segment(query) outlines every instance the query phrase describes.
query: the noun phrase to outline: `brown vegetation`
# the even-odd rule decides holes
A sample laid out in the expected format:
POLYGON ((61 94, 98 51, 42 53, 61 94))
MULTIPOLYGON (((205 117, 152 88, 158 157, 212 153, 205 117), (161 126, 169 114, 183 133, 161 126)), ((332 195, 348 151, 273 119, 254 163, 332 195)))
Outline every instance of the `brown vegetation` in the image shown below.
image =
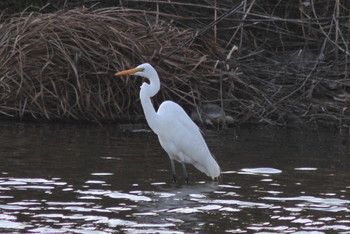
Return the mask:
POLYGON ((159 72, 162 82, 161 94, 156 97, 156 105, 165 99, 171 99, 182 104, 188 110, 200 102, 214 103, 224 107, 226 112, 240 122, 257 122, 281 125, 292 125, 314 122, 346 128, 350 122, 349 113, 350 87, 349 76, 350 3, 341 0, 307 1, 294 2, 265 0, 239 1, 234 7, 230 1, 199 2, 139 1, 128 1, 131 8, 106 8, 94 10, 76 9, 46 14, 34 13, 9 18, 1 24, 0 47, 0 114, 16 118, 31 117, 43 119, 71 119, 95 121, 114 120, 126 120, 142 112, 138 98, 141 78, 114 78, 113 73, 121 69, 130 68, 144 62, 151 62, 159 72), (146 10, 137 10, 138 3, 146 10))
MULTIPOLYGON (((118 70, 132 67, 144 62, 149 61, 157 67, 163 82, 163 99, 176 95, 182 98, 190 88, 193 82, 211 83, 204 71, 208 71, 204 63, 209 55, 212 59, 216 55, 208 50, 216 46, 210 45, 211 41, 203 38, 192 44, 192 50, 184 47, 177 52, 166 58, 165 56, 171 52, 184 42, 192 38, 194 33, 187 30, 181 30, 161 20, 150 17, 141 12, 117 8, 110 8, 92 11, 82 10, 74 10, 49 14, 29 15, 13 18, 2 25, 2 29, 6 34, 1 35, 0 41, 1 71, 1 81, 2 93, 0 110, 4 115, 18 117, 31 116, 35 118, 58 119, 79 119, 97 121, 116 119, 124 119, 141 111, 140 104, 137 100, 140 82, 135 78, 116 78, 112 75, 118 70), (203 76, 198 75, 203 72, 203 76), (161 65, 157 66, 158 61, 161 65)), ((209 85, 205 90, 213 88, 209 85)), ((185 100, 193 100, 185 96, 185 100)))

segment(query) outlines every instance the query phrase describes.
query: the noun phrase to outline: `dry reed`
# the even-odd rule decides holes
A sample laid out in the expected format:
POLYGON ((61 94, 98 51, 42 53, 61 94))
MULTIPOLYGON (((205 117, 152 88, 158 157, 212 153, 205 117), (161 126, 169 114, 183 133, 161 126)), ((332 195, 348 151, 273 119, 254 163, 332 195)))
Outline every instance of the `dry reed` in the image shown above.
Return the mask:
MULTIPOLYGON (((155 65, 159 72, 163 83, 161 99, 167 98, 187 100, 191 104, 192 97, 184 96, 191 88, 193 83, 202 82, 200 74, 204 73, 205 66, 217 56, 218 52, 213 50, 214 46, 212 41, 204 38, 198 38, 190 44, 192 49, 184 47, 168 56, 172 52, 184 42, 193 38, 194 32, 187 30, 182 30, 170 24, 139 11, 116 8, 107 8, 93 11, 78 9, 50 14, 31 14, 12 18, 1 25, 1 31, 6 33, 0 35, 0 68, 1 86, 0 113, 17 118, 21 118, 30 116, 36 119, 70 119, 96 121, 129 119, 134 115, 141 112, 138 96, 140 81, 135 78, 113 78, 114 71, 133 67, 144 62, 149 62, 155 65)), ((213 87, 209 85, 206 89, 210 91, 213 87)), ((207 79, 206 84, 215 82, 207 79)))
POLYGON ((216 40, 224 51, 225 59, 220 62, 220 69, 235 75, 236 79, 231 79, 229 85, 223 85, 223 89, 215 91, 222 96, 222 100, 216 100, 212 95, 208 99, 224 106, 227 112, 232 115, 241 122, 255 122, 286 126, 299 126, 312 123, 350 129, 350 73, 349 69, 350 19, 350 2, 341 0, 303 1, 246 0, 240 1, 191 1, 191 7, 187 7, 183 0, 175 2, 163 1, 133 0, 139 2, 147 3, 148 10, 158 4, 158 11, 169 13, 174 6, 181 6, 181 10, 177 10, 179 25, 187 27, 199 26, 207 31, 206 36, 216 40), (218 22, 212 30, 208 30, 207 25, 218 17, 222 16, 232 8, 232 3, 240 4, 238 10, 218 22), (206 17, 201 13, 206 10, 206 17))
POLYGON ((0 85, 1 89, 0 112, 3 116, 21 117, 30 115, 35 118, 58 119, 81 119, 95 121, 128 119, 142 112, 138 98, 140 80, 132 78, 114 78, 113 73, 118 70, 131 67, 146 61, 152 63, 159 72, 162 80, 161 94, 155 98, 156 105, 164 99, 171 99, 181 103, 187 110, 200 102, 211 102, 223 106, 228 114, 233 116, 240 122, 255 122, 279 125, 302 125, 306 123, 321 123, 329 126, 350 127, 349 55, 350 23, 350 2, 338 0, 308 1, 295 2, 266 0, 243 0, 232 6, 232 1, 166 1, 130 0, 123 3, 130 8, 109 8, 94 10, 77 9, 49 14, 24 15, 7 20, 1 24, 0 47, 0 85))

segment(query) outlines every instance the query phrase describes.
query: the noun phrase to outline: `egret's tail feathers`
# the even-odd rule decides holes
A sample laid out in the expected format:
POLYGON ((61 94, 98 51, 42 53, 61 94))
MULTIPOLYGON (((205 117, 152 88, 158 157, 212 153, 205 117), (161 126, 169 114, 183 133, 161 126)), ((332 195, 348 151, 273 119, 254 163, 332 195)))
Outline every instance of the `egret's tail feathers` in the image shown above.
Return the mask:
POLYGON ((221 170, 218 164, 215 160, 215 159, 211 157, 206 160, 206 162, 202 163, 193 163, 194 166, 200 171, 204 173, 208 176, 212 178, 213 180, 221 175, 221 170))
POLYGON ((214 180, 216 178, 220 177, 221 171, 221 170, 217 162, 213 159, 212 158, 212 162, 210 164, 207 168, 209 176, 214 180))

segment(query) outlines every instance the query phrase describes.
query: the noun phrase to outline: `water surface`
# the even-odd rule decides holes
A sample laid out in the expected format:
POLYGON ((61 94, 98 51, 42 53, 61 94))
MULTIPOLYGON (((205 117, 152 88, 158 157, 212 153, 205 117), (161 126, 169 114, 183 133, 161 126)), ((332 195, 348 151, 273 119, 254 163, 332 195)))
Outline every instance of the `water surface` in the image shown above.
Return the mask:
POLYGON ((223 170, 222 182, 218 183, 212 181, 192 167, 188 167, 190 178, 190 184, 186 184, 181 176, 181 166, 177 165, 180 181, 176 184, 172 183, 169 159, 161 148, 155 135, 142 128, 126 131, 114 126, 47 124, 21 124, 0 122, 0 232, 30 232, 57 233, 61 232, 84 233, 109 233, 113 232, 138 233, 150 232, 173 233, 206 233, 283 232, 312 231, 321 233, 330 231, 343 232, 350 232, 350 186, 349 169, 350 161, 348 137, 327 131, 318 131, 308 132, 297 130, 272 129, 264 127, 249 127, 222 131, 206 130, 205 138, 223 170))

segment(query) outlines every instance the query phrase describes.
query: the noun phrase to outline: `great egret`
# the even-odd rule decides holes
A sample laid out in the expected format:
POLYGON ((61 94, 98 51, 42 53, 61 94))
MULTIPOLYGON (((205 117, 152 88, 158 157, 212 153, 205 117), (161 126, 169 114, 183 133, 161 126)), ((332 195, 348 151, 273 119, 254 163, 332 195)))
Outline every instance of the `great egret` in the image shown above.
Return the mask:
POLYGON ((144 77, 148 79, 150 83, 149 84, 145 82, 141 85, 140 98, 142 106, 147 122, 150 127, 158 136, 159 142, 170 158, 172 171, 174 182, 176 182, 176 176, 174 160, 175 160, 182 164, 185 179, 188 183, 188 175, 185 164, 191 164, 199 170, 209 176, 214 180, 215 178, 220 176, 220 168, 209 150, 205 141, 202 136, 199 128, 186 113, 181 106, 174 102, 170 101, 164 101, 159 107, 157 113, 150 98, 157 94, 160 89, 160 81, 156 71, 149 63, 144 63, 135 68, 116 73, 116 76, 131 74, 144 77))

